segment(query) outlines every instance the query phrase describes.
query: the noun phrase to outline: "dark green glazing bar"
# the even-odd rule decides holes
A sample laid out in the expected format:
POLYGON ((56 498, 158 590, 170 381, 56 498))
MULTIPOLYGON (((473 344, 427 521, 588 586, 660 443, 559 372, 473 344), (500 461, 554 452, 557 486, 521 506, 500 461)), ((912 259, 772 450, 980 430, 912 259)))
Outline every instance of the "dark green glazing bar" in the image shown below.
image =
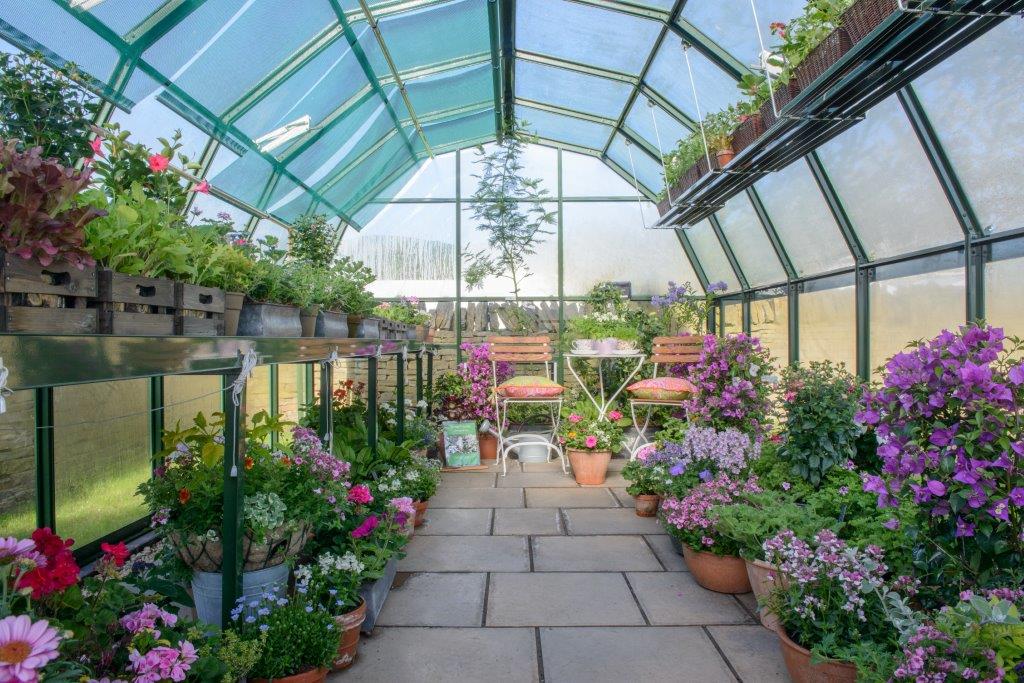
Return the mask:
POLYGON ((149 386, 150 421, 150 434, 151 452, 154 456, 163 449, 162 434, 164 427, 164 376, 150 377, 149 386))
POLYGON ((53 387, 35 389, 35 455, 36 477, 36 514, 38 527, 49 527, 56 532, 55 511, 54 448, 54 432, 53 387))
POLYGON ((396 425, 397 443, 403 443, 405 439, 405 376, 406 354, 402 352, 395 355, 396 367, 396 425))
MULTIPOLYGON (((280 411, 279 388, 279 367, 276 363, 269 366, 269 397, 270 411, 273 415, 277 415, 280 411)), ((276 449, 279 441, 279 436, 277 432, 272 432, 270 436, 271 438, 271 447, 276 449)))
POLYGON ((221 608, 222 624, 230 624, 230 613, 241 591, 242 575, 242 505, 244 498, 244 466, 239 466, 245 457, 241 418, 245 411, 245 390, 241 392, 239 405, 235 405, 231 391, 227 390, 241 373, 235 372, 223 375, 223 406, 225 415, 223 473, 224 480, 222 541, 223 555, 221 570, 222 574, 222 601, 221 608))
POLYGON ((329 361, 322 361, 320 367, 319 415, 319 434, 324 443, 327 450, 331 451, 333 439, 332 392, 333 382, 333 363, 329 361))
POLYGON ((423 411, 419 404, 424 398, 423 356, 425 352, 422 348, 416 352, 415 364, 416 370, 416 415, 422 415, 423 411))
POLYGON ((378 436, 377 432, 378 420, 378 357, 371 357, 367 359, 368 366, 367 371, 367 402, 366 419, 367 439, 373 452, 376 453, 378 446, 378 436))
POLYGON ((857 373, 863 380, 869 380, 871 375, 870 354, 870 282, 874 275, 873 268, 861 267, 857 269, 855 288, 856 306, 856 349, 857 373))
POLYGON ((787 292, 788 304, 787 319, 788 325, 788 354, 790 363, 794 364, 799 362, 799 297, 800 285, 797 283, 791 283, 788 288, 787 292))
POLYGON ((427 414, 429 417, 432 413, 433 401, 434 373, 433 364, 435 351, 430 348, 427 352, 427 399, 428 403, 427 410, 427 414))

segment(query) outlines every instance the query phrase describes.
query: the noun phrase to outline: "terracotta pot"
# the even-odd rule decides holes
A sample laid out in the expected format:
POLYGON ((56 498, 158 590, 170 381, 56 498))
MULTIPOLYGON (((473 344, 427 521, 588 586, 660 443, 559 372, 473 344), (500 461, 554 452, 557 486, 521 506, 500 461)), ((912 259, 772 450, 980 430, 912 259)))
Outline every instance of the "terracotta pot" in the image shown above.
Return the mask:
POLYGON ((857 668, 853 664, 836 660, 829 660, 816 664, 812 664, 810 651, 793 642, 786 634, 783 629, 779 629, 777 633, 779 638, 780 648, 787 668, 793 683, 855 683, 857 679, 857 668))
POLYGON ((225 292, 225 312, 224 316, 225 327, 224 334, 227 336, 233 336, 237 335, 239 322, 239 318, 244 301, 245 295, 241 293, 225 292))
MULTIPOLYGON (((748 579, 754 594, 760 604, 769 594, 774 587, 780 586, 777 570, 775 566, 761 560, 747 561, 745 562, 748 579)), ((762 625, 768 629, 778 631, 781 625, 777 616, 762 605, 759 609, 759 617, 762 625)))
POLYGON ((612 455, 611 451, 595 451, 568 449, 566 450, 576 482, 581 485, 600 485, 605 482, 608 466, 612 455))
POLYGON ((635 511, 637 516, 644 517, 655 517, 657 513, 660 500, 660 495, 642 494, 635 497, 635 511))
POLYGON ((335 622, 341 634, 337 655, 332 666, 332 671, 338 671, 348 668, 354 661, 357 655, 360 632, 360 627, 366 617, 366 602, 361 599, 358 607, 347 613, 335 617, 335 622))
POLYGON ((414 526, 418 528, 425 522, 425 515, 428 507, 429 501, 414 501, 414 505, 416 509, 414 526))
POLYGON ((311 337, 315 336, 317 318, 320 310, 320 305, 313 305, 315 306, 305 307, 300 310, 300 314, 301 332, 303 337, 311 337))
POLYGON ((731 162, 735 155, 735 152, 731 149, 727 149, 725 150, 720 150, 716 152, 716 156, 718 163, 718 167, 722 168, 731 162))
POLYGON ((709 552, 694 551, 684 544, 683 549, 683 555, 688 568, 698 584, 705 588, 719 593, 736 594, 751 592, 751 585, 748 578, 744 560, 735 556, 719 556, 709 552))
POLYGON ((478 437, 480 456, 481 460, 496 460, 498 443, 497 437, 489 433, 479 433, 478 437))
MULTIPOLYGON (((329 670, 325 668, 320 669, 314 669, 293 675, 272 679, 273 683, 323 683, 326 679, 329 670)), ((251 678, 249 683, 271 683, 271 679, 251 678)))

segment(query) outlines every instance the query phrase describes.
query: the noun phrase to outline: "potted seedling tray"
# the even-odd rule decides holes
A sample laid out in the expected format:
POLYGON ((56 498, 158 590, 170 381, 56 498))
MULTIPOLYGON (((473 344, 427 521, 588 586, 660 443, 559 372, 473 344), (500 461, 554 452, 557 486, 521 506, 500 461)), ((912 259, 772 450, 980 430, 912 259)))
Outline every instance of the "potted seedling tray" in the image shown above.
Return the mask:
POLYGON ((96 269, 90 266, 81 270, 67 263, 42 266, 35 262, 0 252, 0 275, 0 332, 30 332, 54 334, 96 334, 99 330, 99 315, 97 309, 88 307, 98 293, 96 269))

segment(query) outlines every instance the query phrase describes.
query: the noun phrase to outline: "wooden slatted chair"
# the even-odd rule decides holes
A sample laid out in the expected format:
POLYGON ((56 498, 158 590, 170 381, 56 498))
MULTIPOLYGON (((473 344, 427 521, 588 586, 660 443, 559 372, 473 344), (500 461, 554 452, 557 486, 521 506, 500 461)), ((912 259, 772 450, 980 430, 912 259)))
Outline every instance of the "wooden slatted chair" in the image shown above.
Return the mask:
POLYGON ((554 356, 550 339, 546 336, 515 337, 511 336, 493 336, 488 339, 489 358, 492 364, 492 386, 496 412, 496 427, 498 439, 498 452, 504 477, 507 473, 507 461, 510 451, 520 446, 529 445, 543 446, 547 449, 549 462, 556 454, 561 461, 563 473, 568 472, 565 454, 556 439, 563 401, 562 393, 564 389, 554 381, 554 356), (541 433, 506 434, 506 424, 509 407, 516 404, 543 405, 548 407, 552 430, 541 433), (497 366, 499 362, 536 365, 543 364, 545 384, 553 385, 536 391, 542 395, 531 395, 527 387, 516 387, 514 391, 504 385, 499 385, 497 379, 497 366))
MULTIPOLYGON (((653 341, 652 354, 648 361, 654 366, 653 379, 657 379, 660 366, 670 367, 676 365, 689 366, 699 361, 705 337, 697 335, 682 335, 657 337, 653 341)), ((632 460, 640 450, 652 442, 645 436, 655 407, 683 407, 684 399, 654 398, 643 398, 631 395, 629 402, 631 415, 637 434, 630 448, 632 460), (642 426, 639 413, 646 412, 642 426)))

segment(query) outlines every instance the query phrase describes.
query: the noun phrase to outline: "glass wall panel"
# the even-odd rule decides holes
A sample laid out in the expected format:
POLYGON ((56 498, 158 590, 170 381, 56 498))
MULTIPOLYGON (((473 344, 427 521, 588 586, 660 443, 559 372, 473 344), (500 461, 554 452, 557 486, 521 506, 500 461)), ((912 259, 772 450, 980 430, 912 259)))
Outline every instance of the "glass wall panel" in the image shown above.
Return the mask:
POLYGON ((11 535, 26 539, 36 527, 35 499, 36 491, 35 440, 35 406, 33 390, 14 391, 5 397, 7 410, 3 417, 3 424, 0 428, 0 528, 5 536, 11 535))
POLYGON ((912 341, 932 338, 943 329, 955 330, 964 323, 965 301, 965 279, 962 254, 952 254, 941 257, 940 264, 959 264, 954 267, 924 272, 920 263, 910 262, 876 269, 876 278, 869 284, 870 306, 870 355, 872 371, 877 375, 877 369, 896 353, 901 351, 912 341))
POLYGON ((60 387, 54 388, 54 425, 56 509, 56 532, 75 539, 77 545, 84 545, 145 516, 143 500, 135 495, 136 487, 151 476, 152 459, 149 436, 149 381, 141 379, 60 387))
MULTIPOLYGON (((542 180, 540 187, 553 196, 557 196, 557 152, 554 148, 538 145, 526 145, 520 161, 523 166, 521 173, 523 177, 542 180)), ((477 177, 482 173, 482 166, 477 148, 459 151, 461 170, 461 196, 464 202, 472 197, 478 186, 479 182, 477 177)), ((485 154, 493 151, 495 145, 489 144, 483 147, 485 154)))
MULTIPOLYGON (((611 281, 630 281, 633 295, 649 296, 666 290, 668 281, 699 283, 675 234, 670 230, 643 230, 641 226, 640 207, 636 202, 570 202, 564 204, 563 235, 565 250, 564 288, 566 296, 584 295, 595 284, 611 281)), ((649 225, 657 218, 657 210, 649 202, 643 202, 645 219, 649 225)))
POLYGON ((855 288, 852 275, 805 283, 805 289, 799 296, 799 361, 804 362, 819 360, 828 360, 845 363, 850 372, 856 372, 856 315, 855 288))
POLYGON ((187 428, 192 422, 197 413, 201 412, 208 417, 213 413, 223 411, 222 392, 222 381, 220 377, 209 375, 183 375, 179 376, 167 376, 164 380, 164 429, 177 429, 179 422, 182 429, 187 428))
POLYGON ((734 292, 740 290, 739 282, 717 237, 709 221, 705 220, 684 230, 709 282, 713 283, 719 281, 726 282, 728 292, 734 292))
POLYGON ((377 275, 377 280, 370 285, 370 290, 377 297, 391 297, 414 294, 426 297, 453 297, 455 293, 455 203, 425 204, 403 204, 387 204, 361 231, 347 230, 341 242, 339 253, 363 262, 377 275))
POLYGON ((255 368, 249 380, 246 384, 246 411, 250 416, 262 411, 272 412, 270 400, 270 366, 262 365, 255 368))
MULTIPOLYGON (((286 421, 298 421, 300 417, 300 408, 310 401, 312 397, 307 396, 305 378, 306 368, 305 364, 283 364, 278 366, 278 384, 279 402, 278 411, 286 421)), ((317 387, 314 383, 314 393, 317 387)))
POLYGON ((882 258, 962 240, 963 234, 924 152, 897 99, 894 95, 869 111, 866 119, 818 149, 819 156, 869 257, 882 258))
POLYGON ((722 307, 722 317, 721 322, 722 326, 721 335, 736 334, 743 332, 742 307, 742 303, 738 301, 726 301, 722 307))
POLYGON ((1024 337, 1024 307, 1021 303, 1024 299, 1024 240, 1005 241, 991 245, 992 253, 991 261, 985 263, 985 298, 986 320, 993 325, 1004 328, 1007 334, 1024 337))
POLYGON ((635 187, 616 173, 598 158, 570 152, 562 151, 563 175, 563 192, 566 197, 612 196, 619 197, 635 197, 635 187))
POLYGON ((768 349, 779 367, 788 364, 789 324, 788 298, 784 295, 767 298, 756 298, 751 303, 751 335, 759 339, 764 347, 768 349))
POLYGON ((806 163, 800 160, 759 180, 754 186, 798 275, 805 276, 853 266, 853 259, 836 222, 806 163))
POLYGON ((786 275, 771 243, 747 195, 742 193, 728 200, 717 215, 724 234, 749 285, 755 287, 785 282, 786 275))
MULTIPOLYGON (((517 274, 519 280, 520 296, 557 296, 558 288, 558 258, 557 217, 556 213, 556 222, 544 228, 551 234, 538 235, 539 241, 534 254, 526 256, 526 269, 517 274)), ((463 203, 461 231, 462 241, 460 250, 462 254, 491 251, 487 242, 487 235, 478 228, 478 222, 474 217, 471 205, 463 203)), ((513 297, 513 281, 508 277, 491 276, 486 278, 479 287, 470 290, 464 279, 462 283, 462 295, 476 297, 494 297, 500 299, 513 297)), ((545 202, 544 207, 546 211, 557 212, 557 204, 545 202)), ((463 257, 463 274, 471 261, 463 257)))
POLYGON ((917 80, 914 85, 945 150, 969 196, 975 212, 986 233, 1024 227, 1024 167, 1021 163, 1019 142, 1024 136, 1024 111, 1020 94, 1024 89, 1024 20, 1007 20, 938 65, 917 80))

